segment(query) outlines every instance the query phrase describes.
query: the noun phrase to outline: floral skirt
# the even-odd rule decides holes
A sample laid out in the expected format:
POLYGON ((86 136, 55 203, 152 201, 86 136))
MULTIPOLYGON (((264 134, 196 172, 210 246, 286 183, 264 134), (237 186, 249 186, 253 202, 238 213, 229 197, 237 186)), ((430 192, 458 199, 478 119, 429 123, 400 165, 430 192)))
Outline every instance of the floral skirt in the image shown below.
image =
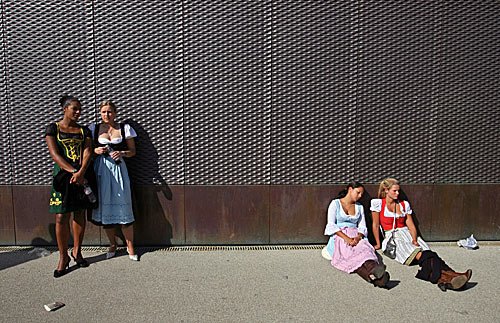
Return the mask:
MULTIPOLYGON (((365 239, 360 240, 358 244, 353 247, 348 245, 343 239, 336 237, 334 245, 334 251, 331 263, 336 268, 347 273, 352 273, 368 260, 373 260, 379 262, 375 251, 372 245, 365 239)), ((358 234, 357 228, 350 228, 346 227, 341 230, 343 233, 352 238, 358 234)))

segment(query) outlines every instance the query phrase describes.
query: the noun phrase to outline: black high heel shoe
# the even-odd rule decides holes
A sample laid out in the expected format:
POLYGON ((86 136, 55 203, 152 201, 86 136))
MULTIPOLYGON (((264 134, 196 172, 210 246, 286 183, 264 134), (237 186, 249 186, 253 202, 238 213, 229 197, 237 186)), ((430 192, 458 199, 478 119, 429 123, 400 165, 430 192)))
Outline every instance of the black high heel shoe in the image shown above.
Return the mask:
POLYGON ((69 268, 70 260, 68 257, 68 260, 65 265, 63 269, 61 270, 59 270, 55 269, 53 274, 54 278, 58 278, 63 276, 69 272, 69 268))
POLYGON ((86 267, 90 266, 89 265, 88 261, 83 258, 79 260, 76 258, 71 254, 71 256, 76 263, 77 266, 81 268, 86 267))

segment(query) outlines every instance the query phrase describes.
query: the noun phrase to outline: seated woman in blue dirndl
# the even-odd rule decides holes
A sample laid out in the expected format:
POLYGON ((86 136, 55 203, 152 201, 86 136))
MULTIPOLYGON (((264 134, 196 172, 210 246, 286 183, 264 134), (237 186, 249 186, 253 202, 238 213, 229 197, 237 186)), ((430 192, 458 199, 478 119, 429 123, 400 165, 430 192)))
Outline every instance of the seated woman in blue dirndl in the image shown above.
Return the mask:
POLYGON ((332 266, 347 273, 355 272, 364 279, 376 286, 385 288, 390 277, 384 265, 379 263, 375 250, 367 240, 367 230, 363 206, 356 202, 361 198, 364 191, 363 185, 357 182, 351 182, 347 187, 338 194, 337 198, 333 199, 328 208, 327 224, 325 230, 325 235, 331 236, 328 243, 322 251, 323 256, 331 261, 332 266))

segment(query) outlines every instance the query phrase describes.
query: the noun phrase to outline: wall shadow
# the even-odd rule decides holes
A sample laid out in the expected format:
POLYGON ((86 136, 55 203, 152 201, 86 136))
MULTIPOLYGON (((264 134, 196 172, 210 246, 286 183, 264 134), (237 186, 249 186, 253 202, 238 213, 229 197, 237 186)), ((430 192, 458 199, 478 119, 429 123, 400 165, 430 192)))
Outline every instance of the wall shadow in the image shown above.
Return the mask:
MULTIPOLYGON (((55 223, 48 224, 48 231, 52 240, 49 241, 41 237, 37 237, 32 240, 29 248, 24 248, 7 252, 0 253, 0 270, 2 270, 19 265, 26 262, 38 259, 43 257, 48 256, 57 250, 57 245, 55 233, 55 223)), ((72 236, 70 236, 70 241, 72 244, 72 236)))
POLYGON ((165 200, 170 201, 174 200, 172 191, 161 175, 159 169, 159 156, 157 150, 153 144, 148 133, 139 123, 132 119, 127 119, 124 122, 129 124, 136 132, 138 136, 135 138, 136 148, 136 156, 126 160, 128 170, 131 182, 134 214, 135 218, 135 243, 139 246, 150 245, 171 245, 171 240, 173 235, 172 226, 166 216, 169 210, 165 210, 165 200))
POLYGON ((362 204, 364 210, 365 216, 366 225, 368 230, 368 239, 370 243, 370 244, 375 245, 375 241, 372 228, 372 223, 373 223, 370 209, 371 199, 373 198, 368 191, 366 189, 360 200, 358 200, 358 203, 362 204))
MULTIPOLYGON (((412 216, 417 232, 417 236, 421 237, 425 241, 424 237, 423 237, 421 232, 417 213, 416 212, 412 206, 412 216)), ((409 198, 402 188, 400 188, 399 197, 400 200, 405 200, 409 202, 410 204, 410 206, 415 205, 409 198)))
POLYGON ((34 260, 50 255, 51 253, 49 250, 41 247, 30 247, 28 248, 23 248, 23 249, 4 252, 0 252, 0 271, 8 268, 13 267, 34 260))

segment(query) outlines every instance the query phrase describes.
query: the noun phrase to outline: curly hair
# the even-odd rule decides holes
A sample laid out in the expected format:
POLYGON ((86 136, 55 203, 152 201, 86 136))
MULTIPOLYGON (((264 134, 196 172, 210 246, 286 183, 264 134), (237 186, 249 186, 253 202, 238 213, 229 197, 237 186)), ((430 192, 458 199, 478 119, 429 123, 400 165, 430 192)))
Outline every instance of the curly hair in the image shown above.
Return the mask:
POLYGON ((67 106, 71 104, 71 102, 76 102, 80 103, 79 99, 73 96, 69 95, 63 95, 59 100, 59 102, 61 106, 63 109, 67 107, 67 106))

